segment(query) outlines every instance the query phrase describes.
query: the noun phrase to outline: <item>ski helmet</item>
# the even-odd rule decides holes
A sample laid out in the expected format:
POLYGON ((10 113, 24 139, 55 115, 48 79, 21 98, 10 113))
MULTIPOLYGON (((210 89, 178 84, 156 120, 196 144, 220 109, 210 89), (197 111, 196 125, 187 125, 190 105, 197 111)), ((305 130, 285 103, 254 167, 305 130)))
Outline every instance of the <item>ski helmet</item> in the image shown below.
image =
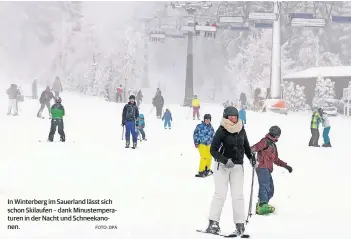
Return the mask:
POLYGON ((59 97, 56 97, 55 100, 56 103, 61 103, 62 101, 63 100, 59 97))
POLYGON ((227 120, 228 116, 237 116, 239 115, 238 111, 235 107, 231 106, 229 106, 225 108, 223 114, 223 118, 226 118, 227 120))
POLYGON ((269 130, 269 132, 270 136, 275 137, 280 137, 281 133, 281 129, 277 126, 272 126, 269 130))
POLYGON ((129 98, 129 100, 134 99, 135 101, 135 96, 134 95, 130 95, 129 98))
POLYGON ((209 114, 205 114, 204 117, 204 122, 207 118, 208 119, 211 121, 211 115, 209 114))

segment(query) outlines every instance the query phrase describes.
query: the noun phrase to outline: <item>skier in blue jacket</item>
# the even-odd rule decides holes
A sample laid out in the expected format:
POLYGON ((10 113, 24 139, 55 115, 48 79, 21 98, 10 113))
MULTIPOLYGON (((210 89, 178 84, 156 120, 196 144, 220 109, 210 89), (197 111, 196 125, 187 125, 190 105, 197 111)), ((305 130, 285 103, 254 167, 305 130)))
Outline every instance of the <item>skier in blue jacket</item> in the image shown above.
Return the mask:
POLYGON ((244 123, 242 124, 246 124, 246 115, 245 106, 244 106, 240 109, 239 114, 239 119, 244 123))
POLYGON ((167 129, 167 125, 170 130, 171 128, 172 115, 169 109, 166 109, 162 118, 163 121, 164 119, 164 128, 167 129))
POLYGON ((138 131, 141 135, 142 136, 142 140, 145 140, 146 142, 146 137, 144 129, 145 127, 145 121, 144 116, 143 114, 139 114, 138 125, 137 130, 138 128, 138 131))

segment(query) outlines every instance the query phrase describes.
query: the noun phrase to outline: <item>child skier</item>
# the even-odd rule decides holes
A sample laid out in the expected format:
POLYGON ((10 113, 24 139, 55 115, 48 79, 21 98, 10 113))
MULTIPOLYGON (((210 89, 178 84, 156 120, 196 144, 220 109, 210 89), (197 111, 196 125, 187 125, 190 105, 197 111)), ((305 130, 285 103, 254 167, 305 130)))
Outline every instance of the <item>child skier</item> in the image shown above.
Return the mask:
POLYGON ((239 119, 244 123, 242 124, 246 124, 246 115, 245 106, 241 106, 243 107, 239 110, 239 119))
POLYGON ((332 147, 330 143, 329 133, 330 131, 330 124, 329 119, 327 113, 323 112, 322 113, 322 126, 324 127, 323 131, 323 135, 324 145, 323 143, 322 147, 332 147))
POLYGON ((169 109, 167 108, 163 115, 162 120, 164 120, 164 127, 166 130, 168 126, 168 129, 172 129, 171 128, 172 115, 169 109))
POLYGON ((205 114, 204 117, 204 121, 196 126, 195 130, 194 131, 193 138, 195 147, 199 150, 200 156, 200 164, 198 174, 194 175, 197 177, 205 177, 210 175, 213 174, 211 168, 212 156, 210 152, 210 149, 214 134, 214 129, 211 124, 211 115, 209 114, 205 114))
POLYGON ((62 101, 60 97, 56 97, 55 99, 55 103, 51 108, 51 115, 52 117, 51 122, 51 126, 49 135, 48 140, 49 142, 53 142, 54 137, 56 130, 57 126, 58 128, 58 132, 60 136, 60 140, 61 142, 65 142, 65 135, 64 128, 63 117, 65 114, 65 110, 62 104, 61 103, 62 101))
POLYGON ((145 125, 145 121, 144 116, 143 114, 139 114, 138 125, 137 129, 138 129, 139 132, 142 136, 142 140, 146 140, 144 141, 148 140, 145 138, 145 130, 144 132, 145 125))
POLYGON ((281 134, 281 129, 277 126, 272 126, 269 130, 268 134, 256 144, 251 147, 252 151, 258 153, 258 165, 256 169, 259 185, 259 191, 258 195, 259 199, 258 203, 256 205, 256 213, 259 215, 264 215, 272 213, 276 210, 274 207, 268 204, 270 200, 274 194, 274 187, 273 180, 271 174, 273 170, 273 163, 286 169, 291 173, 293 169, 286 163, 279 159, 277 150, 276 143, 281 134))

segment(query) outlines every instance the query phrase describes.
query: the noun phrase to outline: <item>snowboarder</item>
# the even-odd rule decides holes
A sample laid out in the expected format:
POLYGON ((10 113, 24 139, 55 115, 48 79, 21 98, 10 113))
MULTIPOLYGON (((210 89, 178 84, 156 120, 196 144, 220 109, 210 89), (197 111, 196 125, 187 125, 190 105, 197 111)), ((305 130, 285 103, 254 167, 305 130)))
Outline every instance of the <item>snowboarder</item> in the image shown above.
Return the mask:
POLYGON ((124 106, 122 116, 122 127, 126 126, 125 127, 125 130, 126 148, 129 148, 130 144, 130 134, 132 134, 133 146, 132 148, 136 148, 137 144, 138 132, 136 127, 138 127, 139 110, 138 109, 135 102, 135 97, 136 96, 132 95, 129 98, 129 102, 124 106))
POLYGON ((136 99, 138 108, 139 108, 141 101, 142 103, 143 96, 142 92, 140 89, 137 93, 136 99))
POLYGON ((16 116, 18 115, 18 106, 17 99, 21 94, 16 84, 12 84, 11 83, 10 88, 8 88, 6 92, 8 96, 9 100, 8 105, 8 110, 7 115, 10 115, 12 112, 13 109, 13 115, 16 116))
POLYGON ((272 173, 273 169, 273 163, 286 169, 291 173, 293 169, 288 164, 279 159, 276 144, 281 134, 281 129, 277 126, 273 126, 269 129, 269 133, 257 143, 251 147, 251 150, 258 153, 258 165, 256 169, 256 172, 258 179, 259 184, 258 201, 256 205, 256 213, 259 215, 264 215, 272 213, 276 210, 274 207, 268 204, 270 200, 274 194, 274 185, 271 173, 272 173))
POLYGON ((161 119, 162 113, 162 109, 164 105, 164 99, 160 91, 159 91, 155 97, 153 99, 152 105, 153 103, 153 105, 156 109, 156 115, 158 119, 161 119))
POLYGON ((242 124, 246 124, 246 115, 245 106, 243 106, 239 111, 239 119, 244 123, 242 124))
POLYGON ((145 127, 145 121, 144 116, 143 114, 139 114, 138 124, 136 125, 138 125, 137 128, 142 137, 143 138, 141 139, 146 141, 146 137, 144 129, 145 127))
POLYGON ((194 175, 197 177, 205 177, 210 175, 213 174, 212 169, 211 171, 212 156, 210 152, 210 149, 214 134, 214 129, 211 124, 211 115, 209 114, 205 114, 204 117, 204 121, 196 126, 196 127, 193 134, 193 138, 195 147, 197 148, 200 154, 200 163, 199 167, 198 174, 194 175))
POLYGON ((121 84, 117 89, 117 95, 116 102, 118 103, 122 103, 123 101, 123 96, 122 98, 123 92, 123 88, 121 84))
POLYGON ((327 114, 328 113, 322 112, 322 126, 324 127, 323 131, 323 135, 324 145, 323 143, 322 147, 332 147, 330 141, 329 133, 330 131, 330 123, 329 118, 327 114))
POLYGON ((37 85, 37 81, 35 78, 32 83, 32 99, 36 99, 38 98, 38 94, 37 92, 38 90, 37 85))
POLYGON ((55 95, 55 97, 59 97, 60 92, 64 91, 63 90, 61 82, 59 77, 57 75, 53 84, 52 89, 54 91, 55 95))
POLYGON ((164 127, 166 130, 168 126, 168 129, 172 129, 171 128, 172 115, 169 109, 167 108, 163 115, 162 120, 164 120, 164 127))
POLYGON ((51 115, 50 110, 50 102, 54 97, 53 93, 50 91, 50 87, 48 86, 42 93, 40 97, 39 101, 41 105, 41 106, 37 114, 37 117, 41 118, 42 116, 42 112, 45 106, 47 107, 49 113, 49 117, 51 115))
POLYGON ((193 115, 193 120, 195 120, 195 116, 197 116, 197 119, 200 120, 200 111, 199 113, 200 105, 200 101, 197 96, 198 95, 194 95, 194 97, 192 101, 193 115))
POLYGON ((62 104, 62 100, 60 97, 56 97, 55 99, 55 103, 51 108, 51 115, 52 119, 51 120, 51 124, 50 131, 48 139, 49 142, 53 142, 54 137, 56 130, 56 128, 58 128, 58 132, 60 136, 60 140, 61 142, 65 142, 65 135, 64 128, 63 117, 65 114, 65 110, 62 104))
POLYGON ((222 210, 227 196, 228 184, 229 183, 231 191, 233 215, 234 222, 236 226, 236 230, 233 234, 239 236, 244 234, 245 229, 244 225, 245 219, 245 213, 243 189, 244 183, 244 170, 243 165, 244 153, 249 159, 252 166, 256 165, 256 161, 252 153, 246 133, 241 120, 238 117, 238 110, 234 107, 227 107, 224 111, 222 120, 221 121, 221 126, 217 129, 212 142, 210 151, 215 160, 218 164, 214 172, 215 192, 212 201, 209 216, 209 224, 206 232, 214 234, 218 234, 220 231, 219 222, 222 210))
POLYGON ((309 142, 309 146, 316 147, 320 147, 318 144, 319 136, 320 138, 319 128, 319 124, 320 124, 322 120, 321 116, 323 112, 323 111, 320 107, 318 110, 313 113, 311 123, 311 127, 310 125, 311 130, 311 134, 312 134, 311 138, 309 142))

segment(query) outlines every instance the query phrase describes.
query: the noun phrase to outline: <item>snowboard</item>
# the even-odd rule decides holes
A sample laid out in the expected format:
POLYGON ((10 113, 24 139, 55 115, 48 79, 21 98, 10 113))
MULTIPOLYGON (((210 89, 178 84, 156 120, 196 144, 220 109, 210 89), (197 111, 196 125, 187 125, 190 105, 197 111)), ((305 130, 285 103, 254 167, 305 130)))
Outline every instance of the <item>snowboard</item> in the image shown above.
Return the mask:
POLYGON ((240 236, 239 236, 235 234, 215 234, 207 232, 205 231, 207 230, 196 230, 197 232, 209 234, 220 236, 227 238, 234 238, 238 237, 243 238, 250 238, 250 235, 246 234, 244 234, 240 236))

